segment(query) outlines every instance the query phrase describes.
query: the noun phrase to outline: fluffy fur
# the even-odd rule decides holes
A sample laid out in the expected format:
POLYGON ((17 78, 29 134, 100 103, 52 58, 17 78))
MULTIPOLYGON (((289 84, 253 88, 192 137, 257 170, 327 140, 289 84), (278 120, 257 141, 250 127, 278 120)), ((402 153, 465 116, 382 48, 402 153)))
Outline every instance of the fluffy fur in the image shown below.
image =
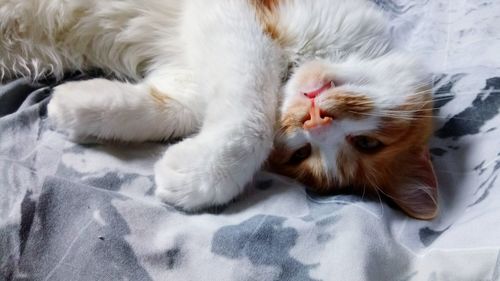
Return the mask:
POLYGON ((429 93, 425 91, 426 73, 414 58, 393 47, 384 17, 369 3, 362 0, 312 1, 284 0, 190 0, 186 1, 158 0, 63 1, 59 0, 0 0, 0 79, 8 79, 22 74, 36 79, 50 75, 60 77, 67 71, 99 68, 131 83, 101 79, 66 83, 56 87, 48 109, 49 118, 76 141, 92 137, 130 141, 158 140, 187 137, 168 149, 155 168, 157 186, 156 195, 164 201, 188 209, 199 209, 210 205, 226 203, 239 194, 266 160, 269 169, 298 179, 319 192, 341 191, 350 188, 367 194, 380 192, 390 198, 411 216, 428 219, 436 215, 436 183, 425 145, 431 130, 431 101, 429 93), (360 141, 373 141, 380 146, 368 151, 358 145, 360 141))

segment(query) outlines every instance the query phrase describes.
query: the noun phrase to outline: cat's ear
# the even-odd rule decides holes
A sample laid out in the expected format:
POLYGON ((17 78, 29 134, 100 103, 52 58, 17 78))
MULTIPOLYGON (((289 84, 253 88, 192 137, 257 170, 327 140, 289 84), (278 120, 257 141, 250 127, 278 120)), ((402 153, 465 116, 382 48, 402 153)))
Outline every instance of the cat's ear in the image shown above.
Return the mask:
POLYGON ((438 212, 438 202, 437 181, 431 161, 428 148, 425 146, 413 153, 409 160, 406 171, 401 176, 391 191, 391 196, 396 204, 407 214, 412 217, 419 219, 428 220, 434 218, 438 212))

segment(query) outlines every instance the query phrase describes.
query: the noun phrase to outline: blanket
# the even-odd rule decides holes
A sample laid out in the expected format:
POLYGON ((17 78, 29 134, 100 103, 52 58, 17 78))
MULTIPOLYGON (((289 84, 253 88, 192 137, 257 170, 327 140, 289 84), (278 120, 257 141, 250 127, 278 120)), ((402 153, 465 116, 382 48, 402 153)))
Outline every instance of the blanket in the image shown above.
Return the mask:
POLYGON ((314 280, 500 280, 500 66, 500 2, 491 0, 448 1, 372 0, 388 15, 397 44, 423 57, 434 74, 435 132, 429 146, 439 183, 439 216, 431 221, 414 220, 382 202, 353 195, 319 196, 306 192, 303 186, 289 179, 260 171, 243 194, 234 203, 199 213, 187 213, 162 203, 154 198, 153 164, 169 145, 164 143, 122 144, 78 144, 68 141, 64 135, 52 129, 46 117, 46 108, 54 83, 46 82, 33 83, 20 79, 0 86, 0 280, 314 280))

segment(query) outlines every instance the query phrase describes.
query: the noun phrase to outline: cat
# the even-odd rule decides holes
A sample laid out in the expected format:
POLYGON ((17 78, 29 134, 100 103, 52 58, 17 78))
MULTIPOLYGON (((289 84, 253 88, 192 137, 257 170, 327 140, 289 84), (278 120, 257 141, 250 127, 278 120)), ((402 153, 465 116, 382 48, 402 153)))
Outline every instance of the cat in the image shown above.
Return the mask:
POLYGON ((163 201, 188 210, 198 210, 212 205, 225 204, 240 194, 258 170, 264 168, 296 179, 318 193, 351 191, 369 195, 380 193, 391 200, 409 216, 420 219, 432 219, 438 213, 437 183, 426 144, 432 132, 432 98, 428 87, 429 75, 422 63, 410 53, 397 47, 392 40, 386 17, 371 2, 363 0, 110 0, 106 1, 84 0, 0 0, 0 76, 4 80, 19 76, 28 76, 34 79, 50 76, 61 78, 65 72, 99 68, 118 79, 112 80, 100 78, 63 83, 55 88, 47 109, 49 121, 77 142, 93 136, 100 139, 140 142, 184 138, 167 149, 155 166, 156 196, 163 201))

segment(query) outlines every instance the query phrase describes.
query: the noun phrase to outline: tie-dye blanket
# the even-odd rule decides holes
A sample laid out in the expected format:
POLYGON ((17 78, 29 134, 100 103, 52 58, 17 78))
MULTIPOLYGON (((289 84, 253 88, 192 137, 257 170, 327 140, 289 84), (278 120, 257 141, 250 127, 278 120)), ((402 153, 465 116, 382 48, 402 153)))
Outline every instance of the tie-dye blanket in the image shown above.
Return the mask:
POLYGON ((0 280, 500 280, 500 93, 500 2, 491 0, 444 1, 378 0, 376 4, 389 13, 395 35, 401 45, 423 56, 435 72, 436 130, 431 149, 440 184, 440 216, 430 222, 413 220, 384 204, 355 196, 319 197, 306 193, 302 187, 287 179, 264 173, 258 174, 246 193, 230 206, 199 214, 187 214, 153 200, 154 183, 152 165, 167 145, 155 143, 135 145, 104 144, 100 145, 80 145, 69 142, 62 134, 51 130, 45 118, 50 89, 46 84, 31 85, 21 79, 0 87, 0 280))

